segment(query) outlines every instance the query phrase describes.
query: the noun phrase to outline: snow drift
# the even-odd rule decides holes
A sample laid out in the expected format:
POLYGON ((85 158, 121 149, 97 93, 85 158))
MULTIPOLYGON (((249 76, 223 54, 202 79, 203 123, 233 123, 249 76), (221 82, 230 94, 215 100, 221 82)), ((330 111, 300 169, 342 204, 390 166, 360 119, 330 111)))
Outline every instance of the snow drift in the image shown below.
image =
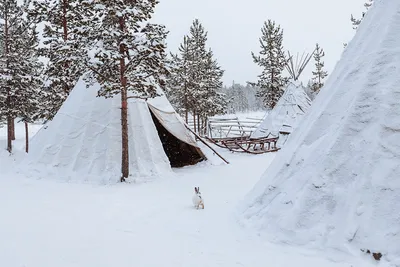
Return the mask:
POLYGON ((275 241, 321 248, 357 251, 364 249, 382 253, 384 259, 394 264, 400 264, 400 2, 389 0, 376 1, 365 17, 355 36, 345 51, 326 84, 305 116, 301 124, 247 197, 241 208, 241 222, 245 225, 255 227, 275 241))
MULTIPOLYGON (((121 148, 120 99, 119 95, 109 99, 96 97, 101 85, 95 84, 87 88, 82 78, 77 84, 55 117, 48 125, 43 127, 32 139, 30 152, 21 165, 20 171, 30 176, 37 177, 47 177, 64 181, 73 180, 82 182, 111 183, 118 181, 121 175, 121 148)), ((199 158, 204 157, 185 127, 165 96, 160 96, 147 102, 139 99, 128 99, 129 151, 130 172, 135 181, 141 181, 169 175, 171 170, 170 160, 167 156, 168 152, 178 155, 183 153, 172 151, 164 151, 165 140, 161 140, 152 116, 158 119, 159 124, 168 130, 161 134, 171 136, 182 141, 184 145, 177 143, 183 152, 186 145, 192 147, 193 153, 198 152, 199 158)))

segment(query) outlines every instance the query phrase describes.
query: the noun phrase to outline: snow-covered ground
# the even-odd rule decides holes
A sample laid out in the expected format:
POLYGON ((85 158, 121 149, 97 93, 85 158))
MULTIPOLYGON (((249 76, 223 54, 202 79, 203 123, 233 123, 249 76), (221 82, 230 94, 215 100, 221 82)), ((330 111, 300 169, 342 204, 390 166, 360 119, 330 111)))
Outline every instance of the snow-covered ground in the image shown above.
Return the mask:
MULTIPOLYGON (((7 145, 7 126, 3 125, 0 129, 0 176, 13 167, 16 162, 23 158, 25 149, 25 129, 23 123, 18 123, 18 120, 15 120, 16 124, 16 129, 15 134, 16 139, 13 143, 13 154, 11 157, 6 149, 7 145)), ((28 131, 29 137, 32 138, 36 132, 42 128, 43 124, 37 123, 33 124, 29 124, 28 131)))
MULTIPOLYGON (((23 125, 17 124, 16 153, 9 157, 3 149, 0 156, 0 266, 9 267, 46 267, 159 266, 171 267, 182 266, 228 266, 247 266, 251 267, 282 266, 310 267, 315 266, 334 267, 369 266, 361 260, 332 254, 328 255, 267 243, 255 233, 241 228, 234 215, 237 205, 257 181, 276 154, 253 155, 243 154, 232 154, 226 151, 219 151, 230 161, 229 165, 224 164, 209 152, 210 161, 194 166, 174 170, 175 177, 142 184, 121 184, 104 186, 58 182, 47 179, 43 180, 28 179, 13 174, 14 159, 19 160, 23 155, 23 125), (205 200, 205 210, 197 210, 192 207, 191 199, 195 186, 199 186, 205 200), (6 170, 10 171, 4 176, 6 170)), ((5 148, 5 130, 0 128, 0 145, 5 148)), ((39 126, 32 126, 31 131, 38 130, 39 126)))

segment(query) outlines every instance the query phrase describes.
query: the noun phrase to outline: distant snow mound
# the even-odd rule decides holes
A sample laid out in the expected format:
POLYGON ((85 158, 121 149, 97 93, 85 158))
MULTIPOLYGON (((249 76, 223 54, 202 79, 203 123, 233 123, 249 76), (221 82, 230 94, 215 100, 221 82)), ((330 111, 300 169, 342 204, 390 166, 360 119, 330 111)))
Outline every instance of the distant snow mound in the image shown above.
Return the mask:
POLYGON ((311 105, 312 102, 306 93, 304 88, 301 84, 297 84, 290 82, 286 88, 284 93, 275 106, 251 135, 252 138, 258 138, 267 136, 271 134, 273 136, 279 136, 278 146, 283 144, 286 140, 288 135, 296 128, 311 105))
POLYGON ((344 52, 340 61, 317 97, 298 128, 253 189, 247 196, 241 208, 241 223, 256 228, 270 238, 277 241, 320 248, 358 251, 365 249, 383 253, 383 259, 400 267, 400 2, 389 0, 376 1, 365 17, 354 38, 344 52))

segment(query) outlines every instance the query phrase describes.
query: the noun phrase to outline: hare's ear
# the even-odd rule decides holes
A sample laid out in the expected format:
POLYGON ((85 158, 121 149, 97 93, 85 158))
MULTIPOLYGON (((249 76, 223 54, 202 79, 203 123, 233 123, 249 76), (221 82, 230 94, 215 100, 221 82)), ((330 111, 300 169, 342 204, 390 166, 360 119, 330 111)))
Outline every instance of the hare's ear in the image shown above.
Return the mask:
POLYGON ((197 191, 200 192, 199 187, 197 187, 197 191))
POLYGON ((193 188, 195 189, 195 193, 197 193, 197 187, 193 188))

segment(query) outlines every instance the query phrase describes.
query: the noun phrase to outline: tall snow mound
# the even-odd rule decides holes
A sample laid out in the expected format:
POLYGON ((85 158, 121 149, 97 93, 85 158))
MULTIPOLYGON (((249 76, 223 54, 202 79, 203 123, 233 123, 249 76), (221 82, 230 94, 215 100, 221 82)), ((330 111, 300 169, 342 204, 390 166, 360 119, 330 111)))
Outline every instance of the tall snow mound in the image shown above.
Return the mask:
POLYGON ((365 17, 354 38, 348 46, 327 82, 297 129, 254 188, 247 196, 240 210, 242 223, 256 228, 275 241, 321 248, 357 251, 364 249, 383 253, 385 259, 395 264, 400 264, 400 1, 382 0, 376 2, 365 17))
MULTIPOLYGON (((121 144, 120 99, 118 95, 109 99, 96 97, 101 85, 95 84, 87 88, 85 83, 81 78, 53 120, 46 125, 32 138, 30 152, 21 166, 21 172, 30 176, 66 181, 73 180, 81 182, 100 183, 115 183, 121 178, 121 144)), ((139 182, 168 174, 171 170, 169 161, 164 151, 156 128, 153 122, 147 103, 143 100, 129 99, 128 103, 129 147, 129 153, 130 171, 134 179, 139 182)), ((168 101, 164 101, 160 98, 151 102, 156 106, 166 107, 168 101)))
POLYGON ((284 93, 275 106, 268 115, 261 123, 259 127, 252 133, 251 138, 258 138, 268 136, 270 133, 275 136, 278 136, 280 131, 292 132, 292 130, 296 128, 304 115, 311 105, 311 101, 304 90, 305 88, 300 84, 289 83, 289 84, 286 88, 284 93))

